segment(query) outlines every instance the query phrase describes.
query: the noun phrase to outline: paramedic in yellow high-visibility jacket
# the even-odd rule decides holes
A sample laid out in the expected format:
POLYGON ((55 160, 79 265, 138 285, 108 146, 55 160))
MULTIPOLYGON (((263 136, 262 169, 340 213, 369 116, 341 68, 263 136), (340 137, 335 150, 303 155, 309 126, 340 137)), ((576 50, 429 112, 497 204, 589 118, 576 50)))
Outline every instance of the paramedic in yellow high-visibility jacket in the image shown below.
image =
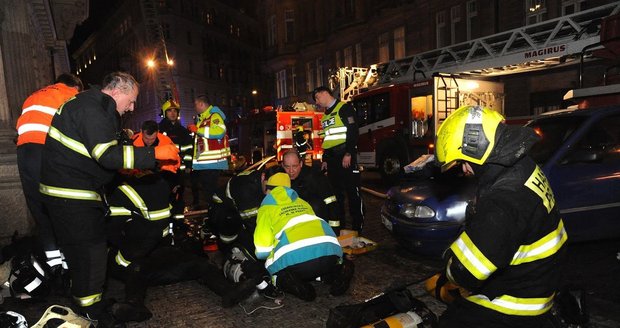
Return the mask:
POLYGON ((351 276, 343 279, 342 249, 332 229, 327 222, 315 215, 311 207, 306 201, 302 200, 294 190, 290 188, 290 177, 285 173, 276 173, 270 177, 266 184, 267 195, 263 200, 258 212, 257 225, 254 235, 257 259, 266 259, 265 267, 272 276, 273 283, 283 291, 293 294, 303 300, 312 301, 316 296, 315 290, 309 282, 319 277, 332 285, 332 295, 344 293, 348 287, 351 276), (343 280, 346 284, 343 291, 343 280))

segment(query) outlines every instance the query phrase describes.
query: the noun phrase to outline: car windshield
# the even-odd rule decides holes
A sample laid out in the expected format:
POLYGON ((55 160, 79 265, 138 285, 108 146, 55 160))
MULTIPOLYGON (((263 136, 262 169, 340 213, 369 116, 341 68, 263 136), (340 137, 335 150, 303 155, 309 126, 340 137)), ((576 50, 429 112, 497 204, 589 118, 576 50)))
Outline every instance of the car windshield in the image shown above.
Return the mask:
POLYGON ((567 139, 571 136, 573 132, 577 130, 580 125, 585 121, 582 116, 568 116, 564 117, 544 117, 536 120, 528 124, 528 126, 534 129, 537 134, 541 137, 541 140, 534 145, 530 151, 530 156, 539 164, 543 164, 547 162, 556 151, 563 143, 567 139))

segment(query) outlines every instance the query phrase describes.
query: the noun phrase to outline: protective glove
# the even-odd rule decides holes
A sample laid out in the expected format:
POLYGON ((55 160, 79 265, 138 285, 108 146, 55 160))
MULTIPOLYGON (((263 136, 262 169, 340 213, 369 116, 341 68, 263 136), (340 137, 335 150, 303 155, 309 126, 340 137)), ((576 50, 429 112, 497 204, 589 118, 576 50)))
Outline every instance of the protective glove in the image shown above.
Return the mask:
POLYGON ((456 299, 460 297, 466 297, 470 295, 468 291, 461 287, 453 283, 448 280, 444 273, 438 273, 433 276, 425 281, 425 289, 430 295, 447 304, 451 303, 456 299))
POLYGON ((167 161, 180 162, 180 158, 178 153, 179 151, 177 147, 175 145, 171 144, 166 144, 168 145, 160 145, 155 147, 155 158, 158 160, 163 161, 167 161))
POLYGON ((196 125, 194 124, 189 124, 187 128, 190 132, 195 133, 196 133, 198 129, 196 125))

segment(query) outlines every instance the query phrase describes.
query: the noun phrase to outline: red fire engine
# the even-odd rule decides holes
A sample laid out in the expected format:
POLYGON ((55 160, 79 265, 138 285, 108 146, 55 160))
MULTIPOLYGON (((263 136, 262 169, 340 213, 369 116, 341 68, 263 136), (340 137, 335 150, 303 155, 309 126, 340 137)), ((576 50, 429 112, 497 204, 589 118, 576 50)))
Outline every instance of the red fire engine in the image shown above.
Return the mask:
POLYGON ((504 93, 502 83, 490 81, 490 77, 576 63, 584 49, 596 46, 600 39, 598 29, 590 28, 597 25, 598 20, 620 11, 620 4, 613 3, 588 10, 466 42, 363 68, 340 68, 330 81, 332 89, 338 91, 342 101, 351 101, 357 112, 360 129, 358 162, 364 166, 378 168, 385 178, 395 180, 406 165, 421 155, 432 151, 436 130, 446 117, 458 107, 469 104, 478 104, 504 113, 504 93))

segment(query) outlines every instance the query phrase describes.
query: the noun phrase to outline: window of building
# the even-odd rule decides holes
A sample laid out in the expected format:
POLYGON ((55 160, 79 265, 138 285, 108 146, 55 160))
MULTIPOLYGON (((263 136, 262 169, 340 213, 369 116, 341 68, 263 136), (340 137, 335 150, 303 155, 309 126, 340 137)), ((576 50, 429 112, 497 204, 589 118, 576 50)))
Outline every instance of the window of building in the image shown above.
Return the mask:
POLYGON ((378 42, 378 46, 379 56, 378 61, 381 62, 386 62, 390 59, 389 56, 390 55, 389 48, 389 33, 385 32, 387 33, 382 33, 379 37, 378 42))
POLYGON ((526 0, 526 24, 529 25, 538 23, 547 20, 547 15, 546 0, 526 0))
POLYGON ((166 23, 162 23, 161 28, 162 26, 162 33, 165 40, 168 41, 172 38, 171 37, 170 25, 166 23))
POLYGON ((277 98, 283 98, 287 97, 287 88, 286 73, 286 69, 283 69, 277 72, 276 73, 276 94, 277 98))
POLYGON ((394 59, 399 59, 405 57, 406 52, 405 39, 405 30, 404 26, 396 28, 393 32, 394 40, 394 59))
POLYGON ((194 71, 193 61, 190 58, 188 61, 188 69, 189 73, 193 73, 194 71))
POLYGON ((192 45, 192 38, 191 31, 187 31, 187 43, 188 45, 192 45))
POLYGON ((271 15, 268 20, 267 35, 267 45, 270 46, 274 46, 276 43, 276 17, 275 15, 271 15))
POLYGON ((362 65, 362 50, 361 43, 357 43, 355 46, 355 52, 356 60, 355 64, 356 66, 361 67, 362 65))
POLYGON ((353 65, 353 49, 350 45, 349 47, 346 47, 343 52, 344 60, 344 66, 347 67, 352 67, 353 65))
POLYGON ((293 42, 295 39, 295 24, 294 11, 292 10, 285 10, 285 42, 288 43, 293 42))
POLYGON ((240 27, 237 27, 236 30, 236 36, 239 37, 240 37, 240 27))
POLYGON ((318 57, 316 60, 316 86, 320 86, 323 85, 324 81, 323 76, 323 59, 322 57, 318 57))
POLYGON ((355 14, 355 4, 356 0, 344 0, 344 15, 347 16, 354 16, 355 14))
POLYGON ((583 6, 583 2, 586 0, 563 0, 562 3, 562 16, 569 15, 580 11, 584 9, 583 6))
POLYGON ((312 91, 315 87, 315 81, 314 83, 315 73, 314 63, 315 62, 311 61, 306 63, 306 79, 307 91, 312 91))
POLYGON ((225 78, 225 72, 223 67, 219 67, 219 69, 218 76, 220 80, 224 80, 225 78))
POLYGON ((451 44, 456 44, 457 42, 457 37, 456 39, 458 27, 461 20, 461 9, 460 5, 458 5, 456 6, 451 7, 450 13, 451 21, 451 44))
POLYGON ((467 40, 471 40, 472 38, 472 27, 474 23, 477 16, 477 5, 476 0, 471 0, 473 1, 468 1, 466 5, 467 17, 466 26, 467 40))
POLYGON ((338 68, 342 67, 341 63, 340 52, 341 51, 337 50, 335 52, 335 67, 338 68))
POLYGON ((296 73, 295 66, 291 67, 291 96, 297 96, 297 88, 296 77, 297 79, 296 73))
POLYGON ((234 34, 234 28, 233 24, 230 24, 229 27, 229 34, 232 35, 234 34))
POLYGON ((436 40, 437 46, 438 48, 443 47, 446 45, 445 35, 446 33, 445 12, 446 11, 441 11, 436 14, 436 40))

